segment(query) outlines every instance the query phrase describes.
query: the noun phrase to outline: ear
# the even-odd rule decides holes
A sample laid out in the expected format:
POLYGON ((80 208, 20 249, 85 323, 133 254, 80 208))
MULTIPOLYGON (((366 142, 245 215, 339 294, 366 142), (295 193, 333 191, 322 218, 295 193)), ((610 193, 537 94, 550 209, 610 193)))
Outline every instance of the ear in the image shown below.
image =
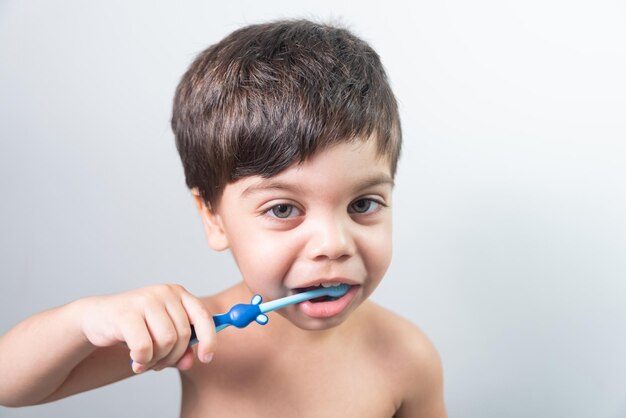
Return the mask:
POLYGON ((229 247, 229 243, 223 227, 223 223, 220 215, 206 204, 195 187, 192 192, 196 206, 201 217, 206 235, 209 246, 216 251, 223 251, 229 247))

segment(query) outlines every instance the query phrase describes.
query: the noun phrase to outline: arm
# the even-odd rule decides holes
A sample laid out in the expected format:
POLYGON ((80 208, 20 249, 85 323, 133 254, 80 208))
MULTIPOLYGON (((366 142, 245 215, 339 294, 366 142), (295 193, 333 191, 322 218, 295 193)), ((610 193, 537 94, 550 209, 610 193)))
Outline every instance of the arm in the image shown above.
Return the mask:
POLYGON ((20 323, 0 338, 0 405, 23 406, 51 401, 110 383, 152 368, 156 370, 175 365, 183 370, 192 366, 193 353, 188 346, 191 324, 195 324, 199 344, 198 357, 203 361, 209 361, 215 340, 213 321, 201 301, 177 285, 160 285, 111 296, 86 298, 33 316, 20 323), (132 368, 129 364, 129 352, 134 361, 132 368))

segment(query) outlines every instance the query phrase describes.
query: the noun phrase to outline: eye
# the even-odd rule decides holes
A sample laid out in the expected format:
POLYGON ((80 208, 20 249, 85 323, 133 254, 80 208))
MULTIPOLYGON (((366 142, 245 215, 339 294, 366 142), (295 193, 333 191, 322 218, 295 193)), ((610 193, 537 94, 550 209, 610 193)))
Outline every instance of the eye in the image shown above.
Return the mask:
POLYGON ((353 213, 362 214, 366 214, 374 212, 380 208, 383 204, 375 200, 368 198, 362 198, 353 202, 349 205, 348 212, 353 213))
POLYGON ((297 216, 299 213, 298 209, 294 206, 290 204, 279 204, 270 208, 266 213, 273 217, 281 219, 285 219, 293 216, 297 216))

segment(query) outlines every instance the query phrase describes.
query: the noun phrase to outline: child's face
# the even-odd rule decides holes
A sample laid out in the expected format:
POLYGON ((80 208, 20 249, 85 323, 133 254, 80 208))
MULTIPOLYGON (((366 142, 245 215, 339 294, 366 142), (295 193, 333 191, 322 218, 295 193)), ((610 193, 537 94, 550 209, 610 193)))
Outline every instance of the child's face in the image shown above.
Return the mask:
POLYGON ((261 294, 266 301, 282 297, 322 283, 346 283, 352 285, 347 294, 336 301, 304 302, 278 311, 297 326, 306 329, 323 329, 339 324, 374 291, 388 267, 391 257, 391 198, 393 182, 388 161, 377 155, 374 140, 339 144, 316 154, 302 164, 292 166, 268 179, 257 176, 246 177, 226 186, 219 204, 212 216, 220 248, 230 248, 247 285, 252 292, 261 294))

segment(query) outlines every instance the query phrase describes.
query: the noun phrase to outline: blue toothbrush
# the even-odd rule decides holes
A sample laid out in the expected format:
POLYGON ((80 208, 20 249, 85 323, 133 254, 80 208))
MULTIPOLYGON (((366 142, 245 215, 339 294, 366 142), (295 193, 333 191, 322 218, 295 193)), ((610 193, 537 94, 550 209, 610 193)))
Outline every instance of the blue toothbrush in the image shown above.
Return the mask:
MULTIPOLYGON (((341 297, 349 290, 349 286, 344 284, 334 287, 322 287, 263 303, 261 295, 255 294, 252 298, 250 304, 239 304, 235 305, 227 312, 222 314, 214 315, 213 318, 216 328, 216 333, 231 325, 240 328, 244 328, 254 321, 264 326, 268 321, 266 313, 294 304, 320 297, 327 296, 337 298, 341 297)), ((192 333, 189 344, 191 346, 198 342, 194 327, 192 325, 192 333)))
MULTIPOLYGON (((260 295, 256 294, 253 296, 250 304, 239 304, 235 305, 226 313, 214 315, 213 318, 216 328, 216 333, 231 325, 242 329, 254 321, 264 326, 268 322, 268 318, 265 314, 271 311, 283 308, 289 305, 324 296, 338 298, 342 296, 349 290, 350 286, 345 283, 335 287, 322 287, 263 303, 260 295)), ((193 324, 191 327, 192 334, 189 342, 189 347, 199 342, 193 324)), ((133 364, 132 358, 129 364, 133 364)))

